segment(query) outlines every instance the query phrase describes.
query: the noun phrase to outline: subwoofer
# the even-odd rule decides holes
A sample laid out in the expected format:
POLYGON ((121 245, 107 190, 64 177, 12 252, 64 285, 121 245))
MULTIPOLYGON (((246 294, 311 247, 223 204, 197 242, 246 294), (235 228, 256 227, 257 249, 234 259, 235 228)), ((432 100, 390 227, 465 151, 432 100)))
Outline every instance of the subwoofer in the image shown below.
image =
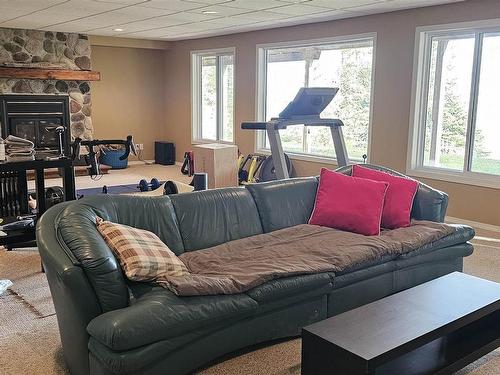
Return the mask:
POLYGON ((175 147, 174 143, 169 142, 155 141, 155 163, 163 165, 175 165, 175 147))

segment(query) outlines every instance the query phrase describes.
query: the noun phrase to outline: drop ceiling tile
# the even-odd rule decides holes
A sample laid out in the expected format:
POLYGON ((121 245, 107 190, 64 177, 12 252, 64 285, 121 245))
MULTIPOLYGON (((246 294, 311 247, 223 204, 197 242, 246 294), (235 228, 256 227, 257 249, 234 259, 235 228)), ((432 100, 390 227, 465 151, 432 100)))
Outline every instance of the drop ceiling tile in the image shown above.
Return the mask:
MULTIPOLYGON (((103 3, 112 3, 122 5, 138 5, 147 3, 151 0, 94 0, 92 1, 103 3)), ((170 0, 166 0, 168 1, 170 0)))
POLYGON ((82 17, 112 10, 126 7, 126 5, 116 4, 118 3, 103 2, 99 2, 91 0, 70 0, 52 7, 44 11, 49 13, 70 13, 76 18, 82 17))
POLYGON ((1 27, 24 28, 35 29, 51 25, 70 21, 75 19, 75 15, 66 14, 62 13, 55 13, 48 17, 43 15, 43 12, 37 12, 13 18, 8 21, 5 21, 0 24, 1 27))
POLYGON ((161 29, 157 30, 162 33, 162 37, 164 35, 171 35, 185 33, 191 33, 193 32, 192 28, 188 25, 184 26, 174 26, 166 28, 161 29))
MULTIPOLYGON (((15 0, 0 0, 0 22, 0 26, 5 27, 24 27, 22 26, 18 26, 2 25, 1 23, 6 21, 11 20, 30 14, 64 2, 65 0, 42 1, 32 0, 23 1, 15 0)), ((44 22, 38 17, 36 21, 43 24, 44 22)), ((23 24, 29 26, 29 21, 24 21, 23 24)))
POLYGON ((285 19, 290 16, 282 14, 266 11, 252 11, 244 14, 236 15, 230 18, 235 20, 235 25, 239 21, 251 21, 255 22, 268 21, 272 20, 277 21, 285 19))
POLYGON ((312 1, 313 0, 276 0, 283 3, 292 4, 299 4, 308 3, 312 1))
POLYGON ((319 6, 332 9, 346 9, 354 7, 369 5, 385 2, 389 0, 312 0, 306 4, 308 5, 315 6, 319 6))
POLYGON ((226 28, 236 25, 234 23, 230 24, 228 23, 230 22, 221 22, 218 20, 213 20, 215 21, 197 22, 189 25, 190 29, 191 27, 191 32, 195 31, 214 30, 226 28))
POLYGON ((9 28, 32 29, 42 29, 46 26, 46 21, 38 19, 30 19, 21 21, 15 20, 17 19, 11 20, 5 20, 0 23, 0 27, 5 28, 9 28))
POLYGON ((277 0, 234 0, 223 5, 230 7, 253 10, 264 10, 277 7, 288 5, 277 0))
POLYGON ((158 38, 158 39, 162 37, 163 32, 156 30, 151 30, 149 31, 144 31, 133 33, 128 35, 129 37, 138 38, 144 38, 149 39, 158 38))
POLYGON ((185 12, 181 12, 163 16, 154 18, 149 21, 153 24, 169 24, 170 22, 174 23, 181 22, 189 22, 206 21, 216 19, 222 17, 220 15, 208 14, 197 13, 185 12))
MULTIPOLYGON (((205 4, 205 5, 209 4, 211 5, 229 3, 233 1, 234 0, 179 0, 183 2, 190 3, 205 4)), ((166 1, 164 0, 157 0, 160 1, 166 1)), ((247 0, 250 1, 254 1, 252 0, 247 0)))
POLYGON ((464 0, 389 0, 387 1, 374 3, 347 8, 348 10, 356 12, 361 12, 366 14, 381 13, 420 7, 436 5, 460 1, 464 0))
POLYGON ((203 4, 191 2, 187 2, 179 0, 151 0, 138 6, 156 9, 161 9, 175 11, 185 11, 202 7, 208 4, 203 4))
POLYGON ((86 0, 72 0, 41 10, 29 13, 7 23, 2 23, 2 26, 7 27, 26 27, 27 24, 30 28, 36 28, 43 24, 44 27, 81 19, 92 15, 122 7, 124 6, 118 4, 102 3, 86 0))
POLYGON ((0 8, 9 9, 14 9, 21 12, 25 11, 26 12, 31 12, 42 9, 59 4, 66 2, 66 0, 21 0, 23 1, 17 0, 0 0, 0 8))
POLYGON ((413 8, 420 7, 440 5, 444 4, 449 3, 463 2, 465 0, 389 0, 387 4, 388 6, 397 7, 413 8))
POLYGON ((82 24, 69 24, 71 25, 66 25, 62 26, 58 25, 54 26, 39 28, 41 30, 65 32, 76 33, 85 33, 88 27, 86 25, 82 24))
POLYGON ((212 15, 205 15, 183 12, 179 13, 175 13, 170 15, 158 17, 146 20, 114 25, 115 28, 123 28, 124 32, 123 33, 124 37, 132 33, 137 33, 143 31, 154 30, 174 26, 209 20, 218 18, 212 15))
POLYGON ((246 9, 236 8, 235 8, 222 5, 211 5, 213 6, 208 6, 192 10, 187 11, 187 13, 206 14, 203 12, 216 12, 215 16, 224 17, 233 16, 235 15, 245 13, 250 11, 246 9))
POLYGON ((330 10, 327 8, 298 4, 290 4, 292 5, 287 5, 272 9, 272 12, 282 14, 293 16, 307 16, 313 14, 324 12, 330 10))
POLYGON ((342 19, 359 16, 359 14, 342 10, 332 10, 323 12, 309 15, 305 16, 298 16, 287 18, 286 21, 287 24, 293 24, 295 25, 308 23, 319 22, 334 20, 342 19))
POLYGON ((131 7, 129 8, 121 9, 117 11, 112 11, 85 18, 84 22, 88 25, 92 27, 92 29, 110 27, 138 21, 145 21, 165 15, 173 14, 172 11, 154 9, 150 8, 136 7, 131 7))

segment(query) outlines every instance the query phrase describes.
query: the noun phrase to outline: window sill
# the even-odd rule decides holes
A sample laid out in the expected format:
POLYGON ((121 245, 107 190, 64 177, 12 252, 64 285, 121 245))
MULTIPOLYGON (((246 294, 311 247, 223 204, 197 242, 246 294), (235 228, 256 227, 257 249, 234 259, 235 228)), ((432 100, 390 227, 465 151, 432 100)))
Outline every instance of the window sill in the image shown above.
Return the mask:
POLYGON ((493 175, 474 172, 465 172, 433 168, 419 168, 415 169, 407 169, 407 175, 414 177, 426 178, 436 180, 461 184, 487 188, 500 189, 500 176, 493 175))

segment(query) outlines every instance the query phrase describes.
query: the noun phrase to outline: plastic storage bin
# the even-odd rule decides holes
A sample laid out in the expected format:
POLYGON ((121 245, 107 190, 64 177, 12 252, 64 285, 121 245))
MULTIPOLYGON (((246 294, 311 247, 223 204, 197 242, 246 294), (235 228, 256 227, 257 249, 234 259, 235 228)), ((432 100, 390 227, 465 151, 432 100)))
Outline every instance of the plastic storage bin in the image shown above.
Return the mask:
POLYGON ((118 159, 124 154, 124 150, 106 150, 101 153, 100 160, 102 164, 108 165, 113 169, 123 169, 127 168, 128 164, 128 158, 123 160, 118 159))

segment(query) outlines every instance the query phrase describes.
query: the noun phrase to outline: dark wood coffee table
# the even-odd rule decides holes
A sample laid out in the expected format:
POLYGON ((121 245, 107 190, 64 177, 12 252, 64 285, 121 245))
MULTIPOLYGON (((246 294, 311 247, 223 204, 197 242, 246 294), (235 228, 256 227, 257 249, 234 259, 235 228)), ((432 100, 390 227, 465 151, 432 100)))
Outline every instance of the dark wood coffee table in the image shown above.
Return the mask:
POLYGON ((465 366, 500 346, 500 284, 457 272, 450 274, 306 327, 302 330, 302 375, 406 374, 449 374, 465 366))

